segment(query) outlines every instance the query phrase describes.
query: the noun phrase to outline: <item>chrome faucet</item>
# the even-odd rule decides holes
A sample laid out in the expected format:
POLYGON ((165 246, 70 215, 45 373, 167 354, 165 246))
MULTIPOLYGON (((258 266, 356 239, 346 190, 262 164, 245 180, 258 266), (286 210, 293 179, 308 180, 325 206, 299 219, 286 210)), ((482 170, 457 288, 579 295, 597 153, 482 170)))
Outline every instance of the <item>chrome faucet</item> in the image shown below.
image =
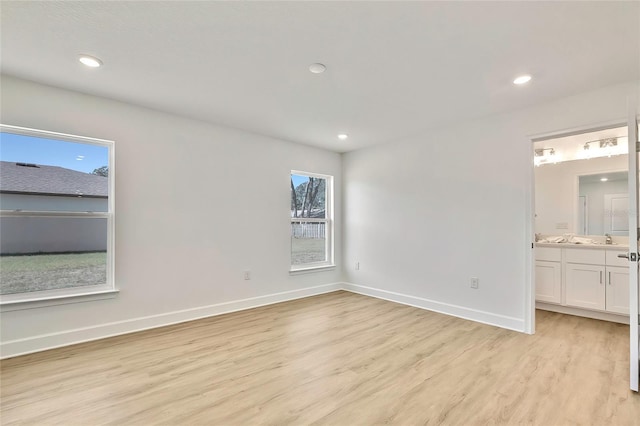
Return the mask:
POLYGON ((608 234, 605 234, 606 237, 605 244, 610 245, 613 243, 611 235, 607 233, 608 234))

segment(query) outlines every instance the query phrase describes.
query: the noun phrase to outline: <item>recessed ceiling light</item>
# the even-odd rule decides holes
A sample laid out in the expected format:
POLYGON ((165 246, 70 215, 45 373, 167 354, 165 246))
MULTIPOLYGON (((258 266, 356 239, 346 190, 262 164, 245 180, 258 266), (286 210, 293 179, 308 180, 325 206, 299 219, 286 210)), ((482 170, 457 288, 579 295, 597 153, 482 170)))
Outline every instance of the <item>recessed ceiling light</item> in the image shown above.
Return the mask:
POLYGON ((604 177, 599 180, 602 182, 604 182, 608 181, 608 178, 604 177))
POLYGON ((346 140, 348 137, 348 135, 343 133, 339 134, 336 136, 341 140, 346 140))
POLYGON ((95 57, 88 55, 84 55, 84 54, 79 56, 79 61, 83 64, 88 67, 95 68, 99 67, 102 65, 102 61, 99 59, 95 57))
POLYGON ((513 83, 517 85, 521 85, 526 83, 530 81, 533 78, 529 75, 522 75, 513 80, 513 83))
POLYGON ((309 67, 310 72, 317 74, 322 73, 326 70, 326 66, 320 63, 313 63, 315 64, 311 64, 309 67))

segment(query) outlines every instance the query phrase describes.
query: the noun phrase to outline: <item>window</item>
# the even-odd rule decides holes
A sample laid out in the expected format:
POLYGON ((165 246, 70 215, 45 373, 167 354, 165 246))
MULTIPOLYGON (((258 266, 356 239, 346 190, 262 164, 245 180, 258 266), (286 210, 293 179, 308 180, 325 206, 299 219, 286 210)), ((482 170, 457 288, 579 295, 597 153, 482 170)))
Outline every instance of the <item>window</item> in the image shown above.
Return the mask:
POLYGON ((50 299, 108 292, 114 290, 113 269, 114 186, 113 167, 113 142, 2 125, 0 129, 0 303, 9 305, 19 302, 50 299))
POLYGON ((292 171, 291 176, 291 208, 290 212, 291 228, 291 271, 312 269, 333 266, 333 228, 332 223, 333 215, 332 206, 333 180, 331 176, 292 171))

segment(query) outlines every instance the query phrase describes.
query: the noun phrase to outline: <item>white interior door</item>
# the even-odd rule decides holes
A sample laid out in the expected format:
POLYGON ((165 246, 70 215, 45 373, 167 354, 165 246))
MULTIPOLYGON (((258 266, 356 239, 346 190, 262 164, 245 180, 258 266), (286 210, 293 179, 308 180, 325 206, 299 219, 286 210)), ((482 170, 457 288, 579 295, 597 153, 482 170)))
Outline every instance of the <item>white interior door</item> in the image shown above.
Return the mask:
POLYGON ((630 388, 635 391, 639 391, 640 365, 640 356, 639 307, 640 303, 639 294, 638 267, 638 178, 639 174, 638 165, 638 154, 637 150, 638 134, 637 114, 634 99, 630 103, 628 124, 629 164, 628 182, 629 200, 629 251, 628 255, 629 263, 629 296, 630 304, 629 308, 630 318, 630 388))

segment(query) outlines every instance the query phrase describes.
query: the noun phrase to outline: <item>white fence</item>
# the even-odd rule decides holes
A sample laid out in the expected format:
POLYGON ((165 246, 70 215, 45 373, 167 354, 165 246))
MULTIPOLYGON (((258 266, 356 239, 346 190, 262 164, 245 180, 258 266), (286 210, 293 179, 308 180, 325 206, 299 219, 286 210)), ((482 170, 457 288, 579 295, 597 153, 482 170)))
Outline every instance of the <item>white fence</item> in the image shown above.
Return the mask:
POLYGON ((326 223, 322 222, 291 222, 291 229, 292 237, 297 238, 303 238, 324 239, 326 230, 326 223))

